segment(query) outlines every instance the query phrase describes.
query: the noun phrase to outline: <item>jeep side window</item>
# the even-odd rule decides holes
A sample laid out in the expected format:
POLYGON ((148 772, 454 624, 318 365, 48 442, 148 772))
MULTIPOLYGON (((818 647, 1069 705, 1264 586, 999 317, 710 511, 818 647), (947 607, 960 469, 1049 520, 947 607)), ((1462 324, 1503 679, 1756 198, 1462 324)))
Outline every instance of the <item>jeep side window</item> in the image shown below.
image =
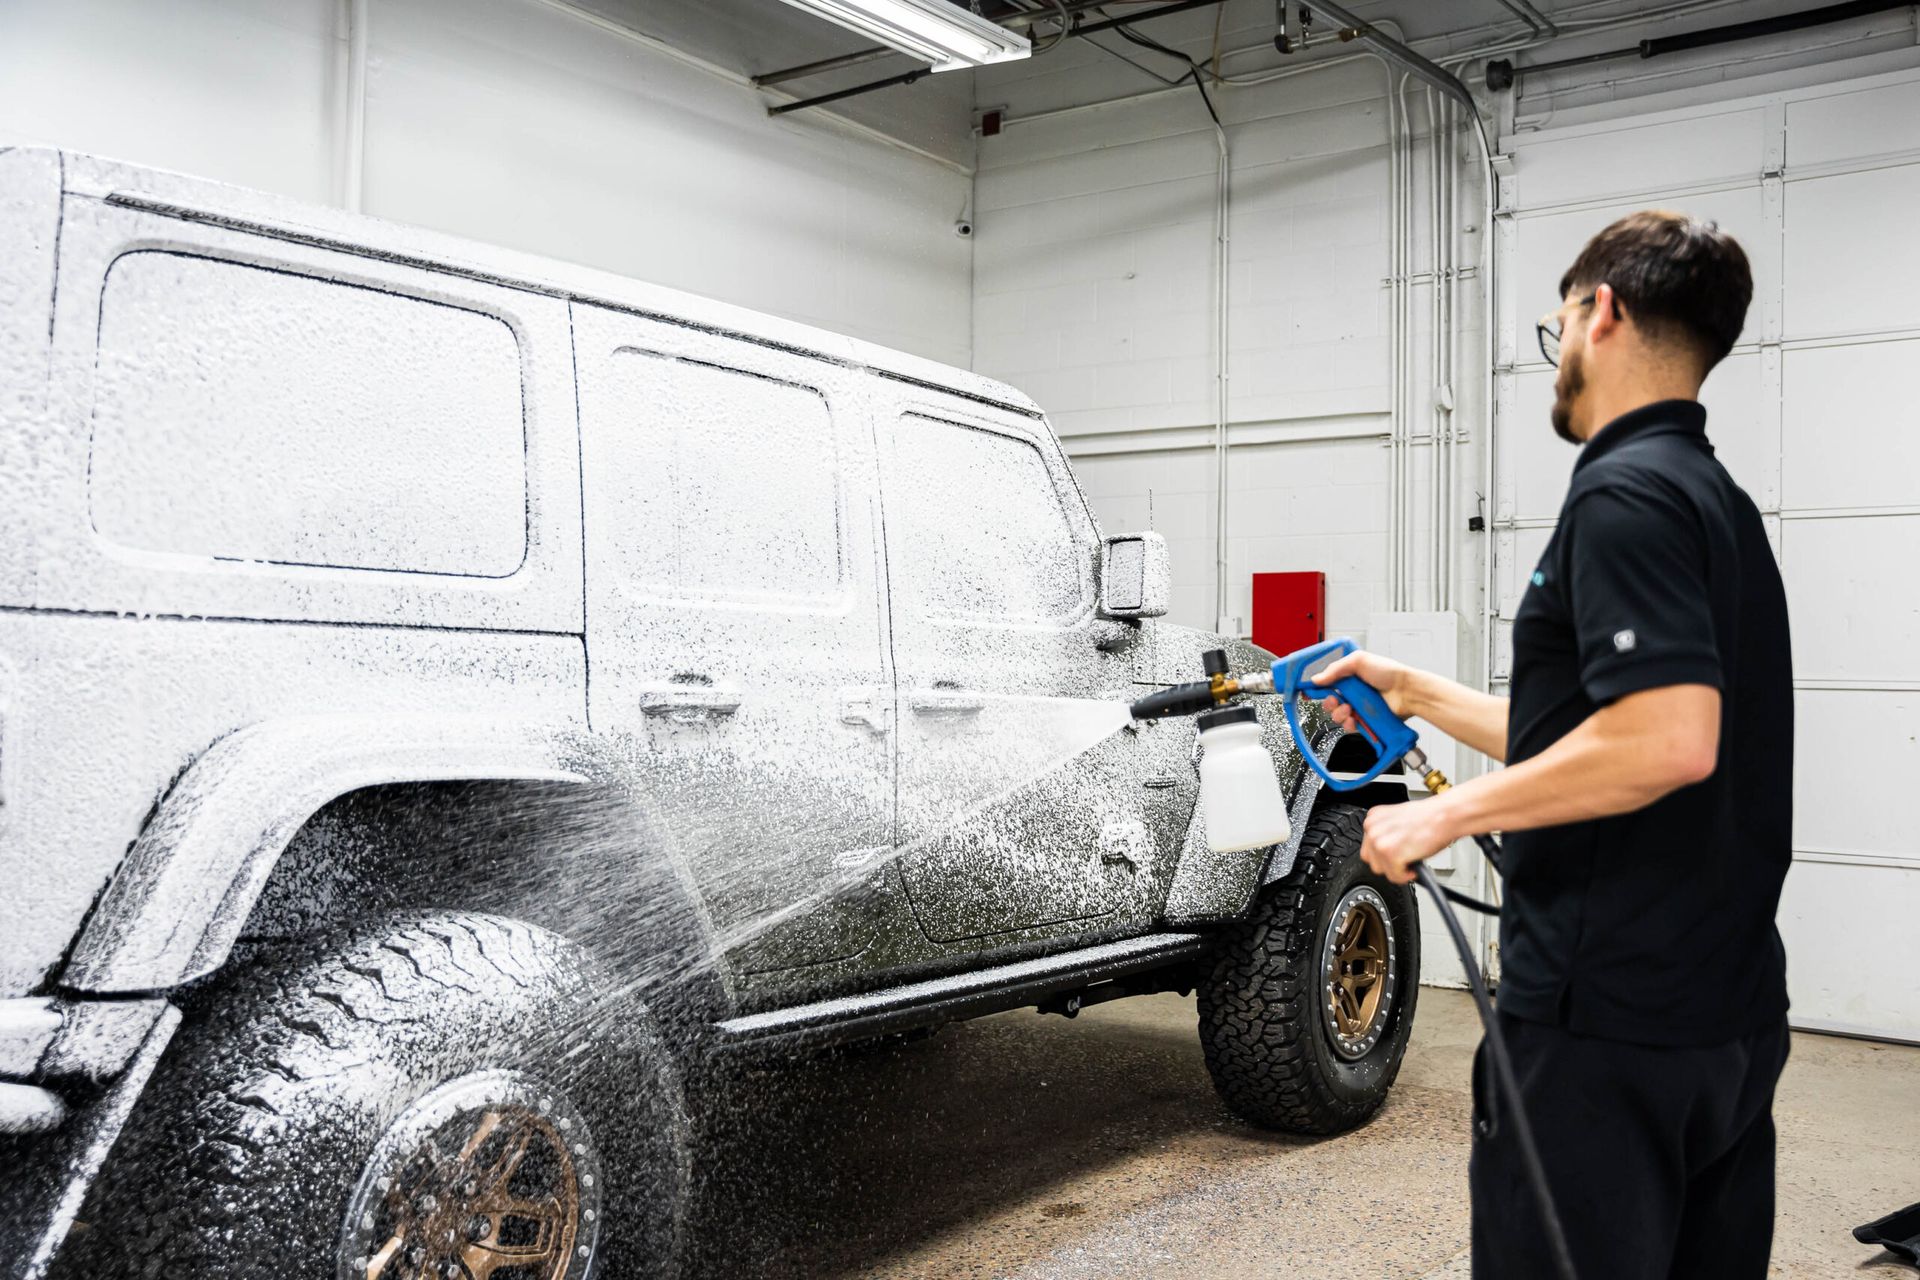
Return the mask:
POLYGON ((510 327, 496 316, 402 294, 182 253, 141 250, 121 255, 108 271, 101 298, 88 493, 91 522, 100 536, 123 548, 225 560, 502 578, 515 574, 527 555, 527 466, 520 348, 510 327))
POLYGON ((1047 624, 1068 622, 1083 610, 1089 590, 1087 559, 1064 510, 1054 479, 1037 447, 1014 435, 908 413, 896 433, 895 478, 901 501, 889 504, 889 516, 902 522, 900 545, 907 551, 891 568, 911 607, 924 615, 965 622, 1047 624))
POLYGON ((844 595, 839 467, 833 428, 826 403, 817 391, 762 376, 627 348, 610 358, 616 398, 635 405, 657 400, 670 387, 672 404, 650 404, 641 429, 628 432, 621 449, 607 455, 614 482, 607 491, 620 494, 619 543, 625 584, 648 599, 687 604, 731 604, 772 610, 828 607, 844 595), (661 378, 660 362, 668 362, 672 377, 661 378))

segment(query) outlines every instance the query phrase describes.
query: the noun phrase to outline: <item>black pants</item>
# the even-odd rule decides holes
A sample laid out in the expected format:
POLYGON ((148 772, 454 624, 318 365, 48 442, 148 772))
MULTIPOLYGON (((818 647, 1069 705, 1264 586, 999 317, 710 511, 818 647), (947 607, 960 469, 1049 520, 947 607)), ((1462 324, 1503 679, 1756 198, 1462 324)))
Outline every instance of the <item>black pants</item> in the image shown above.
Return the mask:
MULTIPOLYGON (((1762 1280, 1767 1272, 1773 1226, 1775 1139, 1771 1111, 1774 1089, 1789 1050, 1785 1021, 1758 1033, 1709 1048, 1659 1048, 1591 1038, 1501 1014, 1501 1023, 1580 1280, 1762 1280)), ((1473 1275, 1480 1280, 1550 1280, 1555 1275, 1533 1194, 1484 1042, 1474 1062, 1474 1142, 1470 1164, 1473 1275)))

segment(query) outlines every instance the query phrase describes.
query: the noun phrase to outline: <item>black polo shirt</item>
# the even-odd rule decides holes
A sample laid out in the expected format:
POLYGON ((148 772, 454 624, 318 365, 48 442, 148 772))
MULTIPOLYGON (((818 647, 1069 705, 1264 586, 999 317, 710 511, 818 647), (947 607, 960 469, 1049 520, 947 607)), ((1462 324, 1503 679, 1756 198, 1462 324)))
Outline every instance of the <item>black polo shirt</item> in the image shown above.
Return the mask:
POLYGON ((1705 433, 1706 410, 1694 401, 1666 401, 1636 409, 1605 426, 1582 448, 1557 525, 1514 617, 1508 760, 1514 764, 1539 754, 1608 703, 1637 691, 1682 684, 1712 685, 1723 693, 1719 761, 1713 775, 1635 812, 1507 836, 1499 1008, 1517 1016, 1615 1040, 1674 1046, 1717 1044, 1778 1020, 1787 1009, 1784 954, 1774 919, 1790 856, 1793 712, 1788 620, 1782 581, 1757 508, 1717 460, 1705 433))

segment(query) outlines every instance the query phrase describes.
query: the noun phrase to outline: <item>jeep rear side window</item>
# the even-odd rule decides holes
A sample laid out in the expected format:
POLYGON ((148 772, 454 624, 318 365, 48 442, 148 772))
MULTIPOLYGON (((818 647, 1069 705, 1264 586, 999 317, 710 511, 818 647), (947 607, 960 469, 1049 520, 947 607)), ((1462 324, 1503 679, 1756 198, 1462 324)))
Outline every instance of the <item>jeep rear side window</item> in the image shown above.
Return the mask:
POLYGON ((916 414, 906 414, 896 428, 895 473, 887 507, 889 530, 899 530, 888 562, 896 586, 911 606, 929 615, 961 621, 1000 623, 1063 622, 1080 612, 1087 595, 1086 558, 1063 509, 1055 482, 1037 447, 1015 436, 916 414))
POLYGON ((526 456, 519 345, 511 328, 501 319, 441 303, 303 275, 172 252, 138 251, 114 261, 101 296, 88 488, 92 525, 104 539, 126 548, 243 561, 485 577, 509 577, 524 561, 528 542, 526 456))
POLYGON ((767 609, 828 607, 844 597, 840 479, 833 420, 823 395, 811 388, 729 368, 627 348, 614 354, 609 366, 612 399, 631 413, 631 429, 606 456, 606 492, 622 495, 613 533, 626 586, 651 599, 691 604, 712 603, 767 609))

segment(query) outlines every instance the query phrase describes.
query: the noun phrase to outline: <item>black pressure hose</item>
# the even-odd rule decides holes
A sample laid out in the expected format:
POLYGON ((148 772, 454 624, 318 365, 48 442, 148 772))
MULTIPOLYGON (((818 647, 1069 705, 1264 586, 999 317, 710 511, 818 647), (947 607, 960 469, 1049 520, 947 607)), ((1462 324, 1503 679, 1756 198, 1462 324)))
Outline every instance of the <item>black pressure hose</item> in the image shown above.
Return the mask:
MULTIPOLYGON (((1448 903, 1450 898, 1493 915, 1498 911, 1443 887, 1424 860, 1415 867, 1418 884, 1432 895, 1464 968, 1479 1013, 1500 1091, 1505 1093, 1513 1119, 1515 1133, 1560 1280, 1577 1280, 1577 1275, 1531 1126, 1526 1115, 1516 1073, 1485 982, 1459 918, 1448 903)), ((1475 838, 1497 869, 1499 845, 1491 836, 1479 836, 1475 838)), ((1497 1129, 1497 1116, 1487 1132, 1490 1138, 1497 1129)))

